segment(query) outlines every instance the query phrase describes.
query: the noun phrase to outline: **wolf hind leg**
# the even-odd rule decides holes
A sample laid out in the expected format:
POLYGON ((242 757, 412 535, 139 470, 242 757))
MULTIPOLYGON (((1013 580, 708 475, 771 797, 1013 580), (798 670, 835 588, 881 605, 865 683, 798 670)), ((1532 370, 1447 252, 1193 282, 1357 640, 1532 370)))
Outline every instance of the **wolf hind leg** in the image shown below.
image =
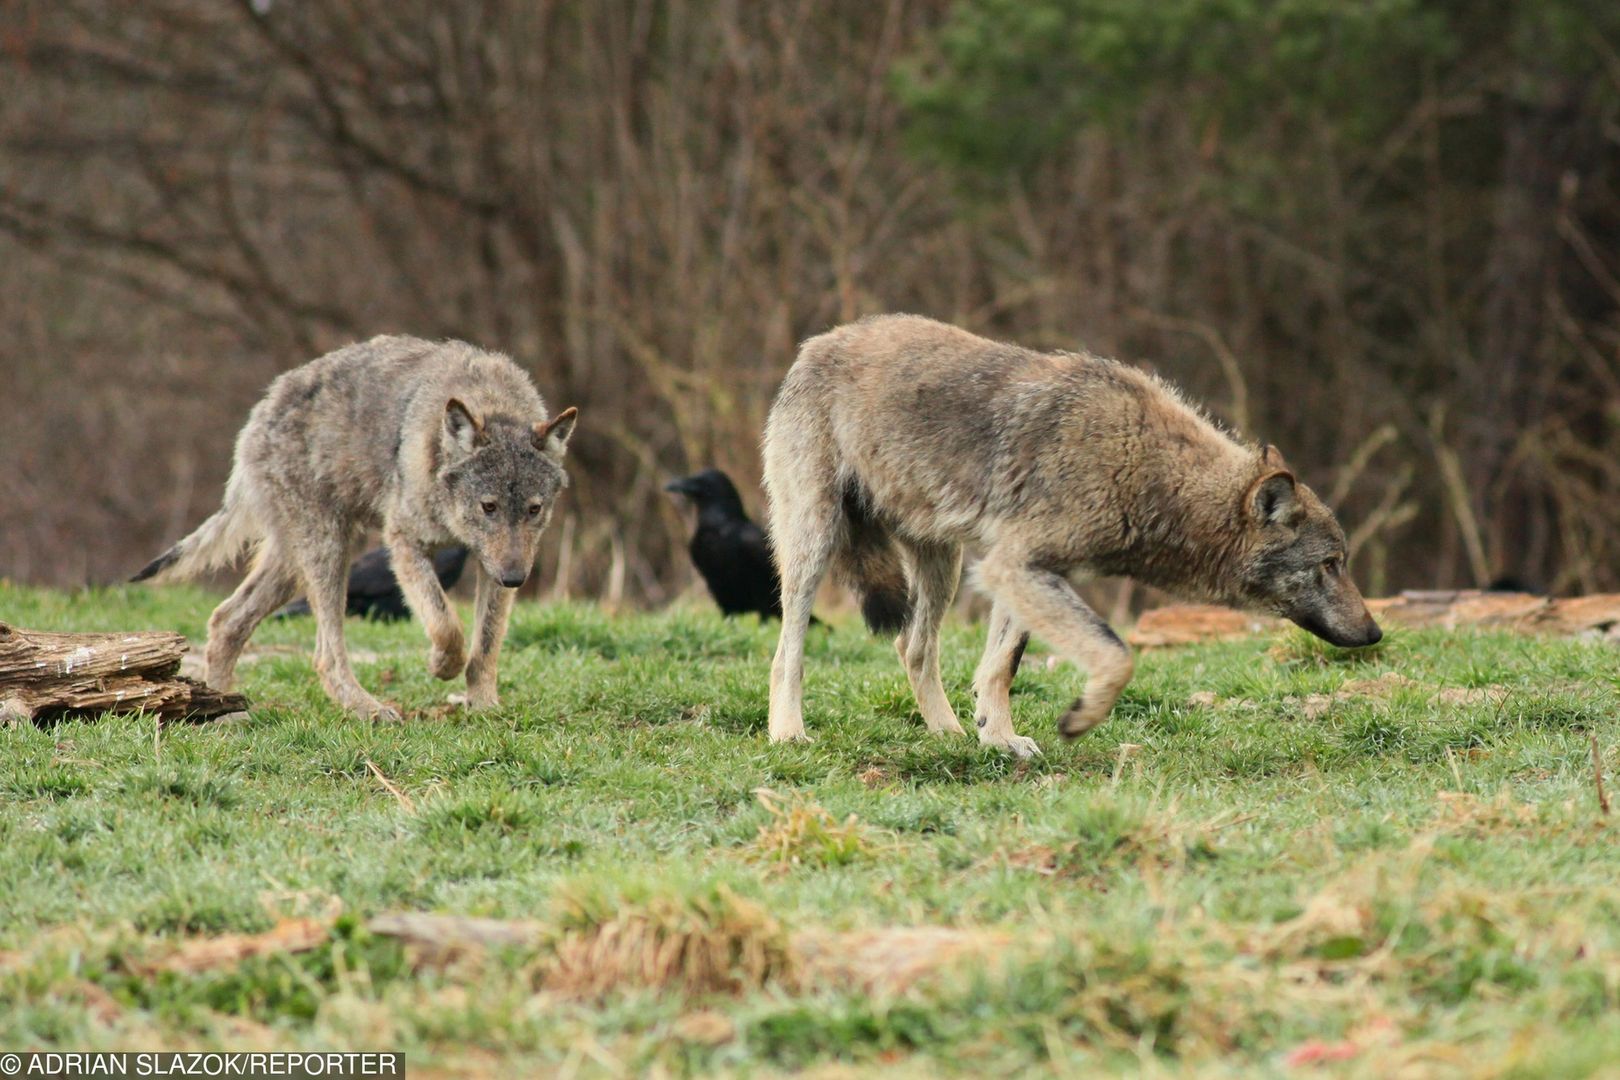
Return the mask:
POLYGON ((827 571, 836 531, 836 520, 805 521, 775 534, 776 552, 781 571, 783 612, 780 636, 771 671, 769 722, 770 739, 774 742, 806 739, 802 709, 803 662, 805 638, 814 597, 827 571))
POLYGON ((1005 604, 1013 618, 1087 671, 1085 692, 1060 719, 1059 729, 1064 738, 1073 738, 1104 721, 1135 668, 1129 650, 1103 619, 1084 602, 1062 574, 1033 565, 1022 552, 992 549, 979 568, 978 580, 995 601, 1005 604))
POLYGON ((273 537, 262 545, 248 574, 233 593, 215 609, 210 618, 205 653, 208 684, 218 690, 230 690, 234 680, 234 671, 242 651, 259 623, 270 614, 292 599, 297 591, 297 573, 273 537))
POLYGON ((778 646, 773 660, 770 683, 769 734, 772 742, 808 739, 803 722, 802 699, 804 644, 814 598, 828 569, 842 524, 833 468, 818 469, 804 460, 789 461, 771 453, 767 446, 766 471, 772 509, 772 541, 781 579, 782 618, 778 646))
POLYGON ((911 569, 912 609, 908 626, 897 638, 896 643, 924 721, 930 732, 962 734, 963 730, 945 693, 939 665, 939 628, 956 592, 960 577, 961 549, 956 544, 905 543, 911 569))
POLYGON ((981 745, 1003 748, 1019 757, 1026 758, 1040 753, 1036 740, 1016 734, 1012 725, 1010 690, 1030 634, 1020 627, 1008 606, 997 599, 993 604, 985 650, 974 676, 977 727, 981 745))

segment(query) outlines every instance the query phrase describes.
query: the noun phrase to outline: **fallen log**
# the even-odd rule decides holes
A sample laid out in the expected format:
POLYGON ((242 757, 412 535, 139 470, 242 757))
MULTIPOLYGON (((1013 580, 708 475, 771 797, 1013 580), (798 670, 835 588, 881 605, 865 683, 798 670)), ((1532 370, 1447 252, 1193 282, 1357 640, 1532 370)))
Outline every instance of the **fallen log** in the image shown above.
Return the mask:
POLYGON ((179 633, 156 631, 117 633, 63 633, 23 630, 0 622, 0 722, 50 722, 71 716, 142 712, 166 720, 205 720, 246 709, 245 696, 220 692, 179 674, 181 659, 189 644, 179 633))
MULTIPOLYGON (((1620 643, 1620 594, 1600 594, 1571 598, 1551 598, 1522 593, 1493 592, 1481 590, 1410 590, 1393 597, 1367 600, 1368 607, 1379 621, 1407 627, 1484 628, 1567 637, 1591 637, 1620 643)), ((1287 627, 1285 620, 1211 605, 1171 605, 1145 612, 1127 639, 1134 646, 1148 648, 1239 638, 1287 627)))

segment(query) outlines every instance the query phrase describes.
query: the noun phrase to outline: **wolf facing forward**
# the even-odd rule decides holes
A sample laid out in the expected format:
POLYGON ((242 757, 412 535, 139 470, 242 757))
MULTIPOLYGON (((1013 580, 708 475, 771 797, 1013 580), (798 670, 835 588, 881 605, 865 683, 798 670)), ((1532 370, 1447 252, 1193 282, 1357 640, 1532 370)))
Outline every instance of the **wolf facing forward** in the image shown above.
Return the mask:
POLYGON ((211 615, 206 651, 207 683, 228 689, 239 655, 258 623, 301 591, 307 596, 317 623, 315 665, 327 694, 342 707, 366 718, 399 720, 399 713, 361 688, 352 671, 343 637, 348 568, 370 528, 380 528, 401 588, 430 637, 429 670, 446 681, 466 671, 468 706, 487 707, 497 703, 496 665, 513 599, 532 567, 540 535, 567 480, 561 461, 577 415, 572 407, 551 418, 531 381, 509 358, 459 342, 434 343, 410 337, 386 336, 345 347, 279 376, 253 410, 238 439, 222 508, 132 579, 189 577, 232 562, 249 546, 257 548, 249 575, 211 615), (478 570, 475 625, 470 657, 461 627, 433 571, 431 552, 452 542, 468 547, 478 570))
POLYGON ((937 631, 958 583, 963 544, 982 549, 975 582, 993 601, 987 646, 974 678, 979 741, 1026 756, 1038 751, 1034 742, 1013 732, 1009 697, 1011 681, 1031 632, 1087 671, 1085 692, 1059 721, 1062 735, 1073 738, 1104 720, 1134 670, 1128 648, 1071 587, 1075 578, 1122 574, 1181 596, 1274 612, 1338 646, 1369 646, 1382 636, 1345 569, 1346 539, 1330 510, 1294 476, 1274 448, 1246 446, 1223 433, 1163 382, 1134 367, 1086 355, 1041 353, 992 341, 916 316, 882 316, 843 326, 805 342, 772 407, 764 436, 764 467, 782 586, 783 624, 771 674, 769 730, 772 741, 804 738, 802 695, 804 636, 812 600, 828 568, 861 594, 863 613, 874 630, 900 633, 896 642, 923 718, 932 732, 962 732, 940 679, 937 631))

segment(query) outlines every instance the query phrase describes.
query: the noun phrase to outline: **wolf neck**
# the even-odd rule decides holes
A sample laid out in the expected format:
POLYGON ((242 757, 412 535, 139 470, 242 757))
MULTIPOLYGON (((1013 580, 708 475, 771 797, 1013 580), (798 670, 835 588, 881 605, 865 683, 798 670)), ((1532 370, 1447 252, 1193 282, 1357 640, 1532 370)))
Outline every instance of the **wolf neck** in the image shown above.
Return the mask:
POLYGON ((1148 463, 1146 482, 1138 485, 1126 516, 1129 568, 1122 571, 1142 582, 1189 600, 1230 603, 1237 595, 1238 570, 1249 532, 1242 510, 1244 496, 1258 466, 1253 453, 1210 426, 1207 439, 1167 446, 1148 463))

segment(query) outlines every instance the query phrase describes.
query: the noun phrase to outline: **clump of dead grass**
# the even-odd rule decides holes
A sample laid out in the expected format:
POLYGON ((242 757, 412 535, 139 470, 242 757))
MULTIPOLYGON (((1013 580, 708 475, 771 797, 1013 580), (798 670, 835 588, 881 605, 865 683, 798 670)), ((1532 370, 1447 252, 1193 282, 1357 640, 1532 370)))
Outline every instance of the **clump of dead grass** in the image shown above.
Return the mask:
POLYGON ((751 846, 751 853, 757 858, 785 868, 799 865, 841 866, 870 856, 871 847, 856 816, 852 813, 839 823, 825 808, 803 796, 797 795, 787 798, 769 789, 761 788, 755 791, 756 798, 771 816, 771 821, 762 827, 751 846))
POLYGON ((598 903, 563 900, 563 926, 537 968, 537 981, 547 990, 573 997, 597 998, 622 988, 670 989, 690 995, 733 994, 771 984, 795 984, 800 964, 784 927, 760 905, 721 886, 695 895, 658 895, 605 912, 598 903))

